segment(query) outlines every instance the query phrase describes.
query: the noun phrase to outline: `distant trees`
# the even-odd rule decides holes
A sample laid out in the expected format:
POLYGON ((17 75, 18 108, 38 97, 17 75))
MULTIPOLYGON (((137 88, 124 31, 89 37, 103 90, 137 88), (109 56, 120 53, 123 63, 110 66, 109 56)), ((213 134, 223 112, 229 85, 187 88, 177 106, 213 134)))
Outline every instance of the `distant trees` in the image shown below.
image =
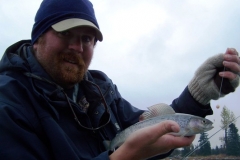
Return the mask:
POLYGON ((204 132, 200 134, 200 138, 198 142, 199 142, 199 146, 202 146, 199 148, 198 155, 205 156, 211 155, 211 147, 210 143, 208 139, 208 134, 205 132, 204 132))
POLYGON ((235 123, 234 125, 233 123, 229 125, 228 134, 228 139, 226 147, 226 154, 228 155, 239 156, 240 154, 240 140, 238 132, 238 130, 235 125, 235 123))
POLYGON ((225 147, 221 145, 219 148, 219 146, 215 146, 217 147, 211 149, 211 145, 209 139, 208 141, 208 137, 207 133, 201 133, 199 140, 199 144, 194 148, 194 146, 193 145, 181 148, 183 149, 181 150, 177 150, 173 152, 172 156, 175 157, 182 155, 182 157, 189 156, 206 156, 224 154, 230 156, 240 156, 240 137, 238 133, 238 130, 234 123, 231 123, 229 126, 227 133, 228 133, 227 138, 228 139, 227 143, 225 147), (196 151, 193 150, 196 149, 196 151))
POLYGON ((216 146, 215 149, 212 149, 211 152, 213 155, 217 155, 220 154, 220 150, 218 146, 216 146))
POLYGON ((182 157, 189 156, 204 156, 215 155, 224 154, 230 156, 240 156, 240 137, 238 133, 238 129, 235 124, 236 117, 235 116, 233 112, 229 110, 226 106, 224 106, 221 113, 221 126, 220 126, 224 132, 224 137, 219 137, 219 138, 223 143, 223 145, 217 146, 216 147, 211 149, 211 145, 208 136, 209 135, 205 132, 200 134, 200 137, 198 141, 199 143, 195 147, 192 145, 187 147, 183 147, 182 150, 178 150, 175 152, 173 152, 172 156, 174 156, 178 157, 181 151, 181 153, 182 157))
POLYGON ((183 147, 182 154, 182 156, 186 156, 191 150, 191 147, 189 146, 185 146, 187 147, 183 147))
POLYGON ((222 119, 221 120, 221 128, 225 130, 224 142, 224 146, 226 149, 226 145, 228 140, 227 136, 228 134, 228 125, 229 125, 235 120, 235 116, 233 112, 229 110, 226 106, 224 106, 222 111, 221 114, 222 119))

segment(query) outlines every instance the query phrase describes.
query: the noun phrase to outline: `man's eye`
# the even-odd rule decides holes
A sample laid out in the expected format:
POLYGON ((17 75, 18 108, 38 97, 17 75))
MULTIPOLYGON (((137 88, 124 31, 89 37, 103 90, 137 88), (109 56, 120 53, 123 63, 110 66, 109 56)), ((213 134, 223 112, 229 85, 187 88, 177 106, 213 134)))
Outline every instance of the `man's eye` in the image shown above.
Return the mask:
POLYGON ((84 42, 88 42, 92 41, 93 37, 91 36, 84 35, 86 36, 82 36, 82 41, 84 42))
POLYGON ((70 32, 68 31, 61 31, 63 32, 58 32, 58 35, 61 37, 65 37, 70 35, 70 32))

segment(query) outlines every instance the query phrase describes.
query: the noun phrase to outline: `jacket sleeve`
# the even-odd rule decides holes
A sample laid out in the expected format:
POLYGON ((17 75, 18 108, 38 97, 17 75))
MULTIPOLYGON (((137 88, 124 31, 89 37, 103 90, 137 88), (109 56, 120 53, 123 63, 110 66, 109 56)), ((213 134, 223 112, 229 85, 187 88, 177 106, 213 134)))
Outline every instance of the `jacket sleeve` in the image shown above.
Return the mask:
POLYGON ((207 115, 212 115, 213 113, 212 109, 211 108, 210 104, 206 105, 203 105, 198 102, 193 98, 188 89, 188 87, 186 87, 179 97, 173 101, 171 105, 175 111, 179 113, 183 113, 190 114, 202 117, 205 117, 207 115))

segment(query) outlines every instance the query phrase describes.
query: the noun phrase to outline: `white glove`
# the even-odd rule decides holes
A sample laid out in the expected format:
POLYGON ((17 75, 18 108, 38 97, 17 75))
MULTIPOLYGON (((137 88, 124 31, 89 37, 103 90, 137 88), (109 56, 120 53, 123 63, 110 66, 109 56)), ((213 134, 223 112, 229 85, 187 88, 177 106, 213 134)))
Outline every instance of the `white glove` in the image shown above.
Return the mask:
POLYGON ((224 70, 223 61, 223 54, 218 54, 206 60, 197 70, 193 78, 190 82, 188 86, 188 88, 191 94, 194 98, 196 100, 200 103, 204 105, 209 104, 211 99, 217 100, 218 98, 222 97, 231 92, 234 92, 237 87, 239 84, 239 76, 236 76, 236 78, 232 80, 229 80, 225 78, 223 78, 223 84, 222 82, 222 78, 218 74, 219 72, 224 70), (221 94, 220 91, 220 86, 222 87, 221 90, 221 94))

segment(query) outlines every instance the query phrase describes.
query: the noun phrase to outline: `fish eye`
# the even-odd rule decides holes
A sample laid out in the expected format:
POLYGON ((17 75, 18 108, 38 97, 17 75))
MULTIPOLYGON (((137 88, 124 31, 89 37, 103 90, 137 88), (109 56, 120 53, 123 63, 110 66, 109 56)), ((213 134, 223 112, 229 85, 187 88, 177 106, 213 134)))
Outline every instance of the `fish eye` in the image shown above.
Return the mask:
POLYGON ((206 123, 206 120, 202 120, 203 123, 206 123))

